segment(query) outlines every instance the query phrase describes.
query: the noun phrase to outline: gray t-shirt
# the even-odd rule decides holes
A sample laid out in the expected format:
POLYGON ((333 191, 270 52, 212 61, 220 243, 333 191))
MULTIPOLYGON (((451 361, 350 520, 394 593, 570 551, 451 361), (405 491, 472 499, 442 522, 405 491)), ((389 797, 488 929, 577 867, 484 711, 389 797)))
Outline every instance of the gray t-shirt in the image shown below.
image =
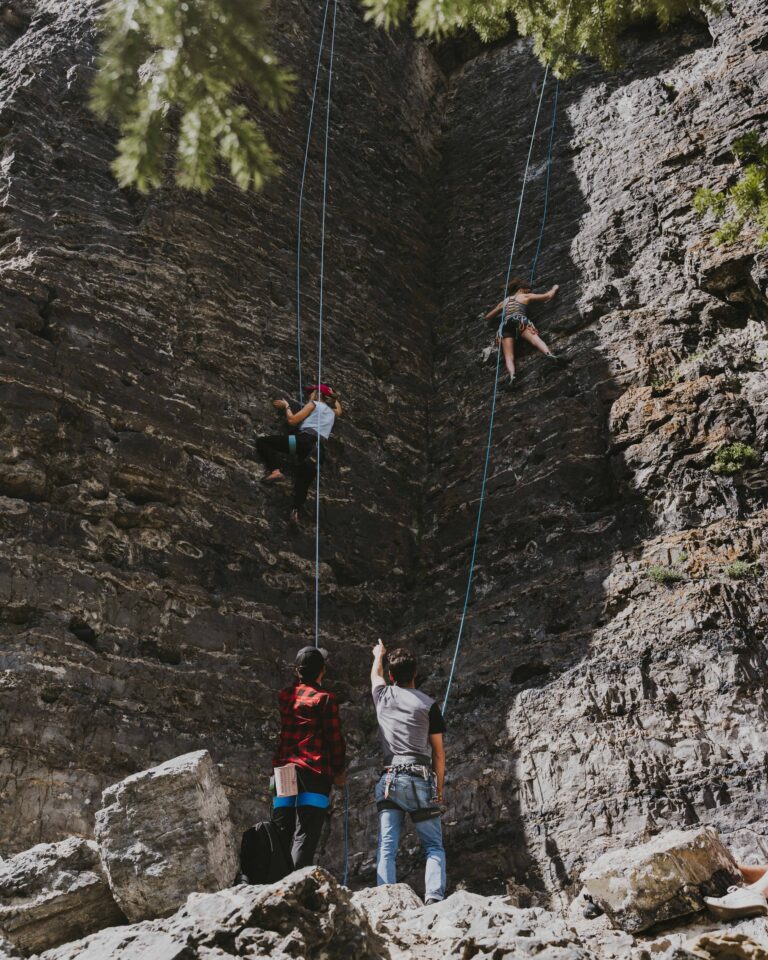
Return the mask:
POLYGON ((379 727, 379 732, 385 755, 385 763, 389 764, 394 755, 415 755, 429 758, 431 754, 430 734, 445 733, 445 724, 440 709, 433 699, 419 690, 382 683, 373 687, 372 691, 379 727))

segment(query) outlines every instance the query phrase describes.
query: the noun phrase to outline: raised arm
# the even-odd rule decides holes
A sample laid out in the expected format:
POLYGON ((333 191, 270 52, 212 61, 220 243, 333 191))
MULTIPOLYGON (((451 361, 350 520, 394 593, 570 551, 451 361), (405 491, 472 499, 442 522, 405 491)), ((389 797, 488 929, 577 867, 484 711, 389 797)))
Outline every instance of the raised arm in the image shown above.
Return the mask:
POLYGON ((552 300, 555 296, 560 286, 556 284, 550 290, 543 294, 527 293, 518 294, 518 296, 524 303, 535 302, 547 302, 552 300))
POLYGON ((386 684, 384 673, 384 661, 386 654, 386 650, 380 638, 373 650, 373 654, 374 658, 370 676, 372 689, 386 684))
POLYGON ((285 412, 286 420, 289 426, 296 426, 308 417, 313 411, 315 407, 314 401, 310 401, 300 410, 294 414, 291 411, 290 406, 287 400, 282 399, 273 401, 273 405, 278 408, 282 408, 285 412))

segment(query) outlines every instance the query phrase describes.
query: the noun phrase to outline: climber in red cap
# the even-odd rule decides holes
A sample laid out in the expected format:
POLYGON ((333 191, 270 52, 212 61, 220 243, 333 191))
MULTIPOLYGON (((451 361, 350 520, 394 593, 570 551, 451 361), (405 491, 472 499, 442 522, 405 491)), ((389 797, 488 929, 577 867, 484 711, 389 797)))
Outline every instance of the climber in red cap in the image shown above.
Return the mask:
POLYGON ((273 400, 273 406, 284 410, 287 424, 291 428, 298 427, 297 432, 287 435, 274 435, 258 437, 257 452, 270 472, 263 480, 267 483, 275 483, 285 478, 279 467, 279 457, 291 454, 296 458, 293 507, 291 514, 291 522, 298 523, 300 510, 305 502, 316 469, 318 444, 330 436, 336 418, 342 416, 342 409, 338 394, 328 385, 322 383, 304 388, 310 395, 307 404, 294 413, 288 400, 280 399, 273 400))

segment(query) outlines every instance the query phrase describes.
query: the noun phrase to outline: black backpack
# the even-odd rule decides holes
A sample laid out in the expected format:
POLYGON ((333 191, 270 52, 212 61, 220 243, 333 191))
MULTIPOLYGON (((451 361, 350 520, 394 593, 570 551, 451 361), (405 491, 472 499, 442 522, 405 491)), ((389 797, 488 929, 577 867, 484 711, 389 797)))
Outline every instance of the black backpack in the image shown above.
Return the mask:
POLYGON ((270 821, 261 821, 244 832, 242 837, 240 855, 241 869, 250 884, 265 884, 279 881, 293 871, 292 861, 284 849, 280 835, 274 823, 270 821))

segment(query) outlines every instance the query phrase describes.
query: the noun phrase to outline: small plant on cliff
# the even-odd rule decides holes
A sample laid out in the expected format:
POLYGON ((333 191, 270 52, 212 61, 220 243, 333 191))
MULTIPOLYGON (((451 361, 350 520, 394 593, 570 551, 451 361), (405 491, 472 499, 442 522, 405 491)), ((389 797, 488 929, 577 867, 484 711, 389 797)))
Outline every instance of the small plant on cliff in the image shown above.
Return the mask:
POLYGON ((693 204, 697 213, 702 216, 711 211, 721 224, 712 237, 712 243, 716 245, 727 244, 735 242, 748 222, 752 222, 760 228, 757 242, 760 247, 768 245, 768 143, 763 143, 756 131, 736 139, 730 148, 743 169, 736 183, 722 191, 717 192, 703 187, 695 194, 693 204))
POLYGON ((675 567, 662 565, 653 565, 648 570, 648 575, 650 579, 659 584, 669 585, 680 581, 684 579, 683 573, 675 567))
POLYGON ((755 465, 759 458, 754 448, 740 441, 736 441, 719 449, 715 455, 714 462, 711 468, 712 473, 728 475, 734 474, 747 467, 755 465))
POLYGON ((180 186, 205 191, 212 185, 218 160, 223 162, 240 188, 258 187, 278 170, 275 158, 241 95, 243 90, 252 91, 259 105, 277 111, 287 103, 292 87, 292 77, 279 67, 266 42, 266 24, 262 0, 108 0, 99 18, 102 35, 98 71, 92 90, 92 105, 99 116, 116 120, 122 134, 113 168, 119 183, 145 192, 162 184, 168 156, 174 151, 176 180, 180 186))
POLYGON ((734 562, 725 568, 725 573, 729 578, 738 580, 745 579, 751 579, 756 577, 759 571, 759 565, 756 563, 739 560, 734 562))
POLYGON ((507 34, 512 17, 520 34, 532 37, 534 51, 541 61, 549 63, 557 76, 564 77, 574 73, 582 54, 594 57, 610 70, 621 64, 617 38, 630 24, 652 17, 665 29, 676 19, 694 11, 720 9, 717 0, 617 0, 596 3, 590 0, 430 0, 361 0, 367 10, 367 17, 379 25, 388 28, 402 21, 412 9, 413 22, 418 34, 439 38, 470 28, 485 42, 507 34))

